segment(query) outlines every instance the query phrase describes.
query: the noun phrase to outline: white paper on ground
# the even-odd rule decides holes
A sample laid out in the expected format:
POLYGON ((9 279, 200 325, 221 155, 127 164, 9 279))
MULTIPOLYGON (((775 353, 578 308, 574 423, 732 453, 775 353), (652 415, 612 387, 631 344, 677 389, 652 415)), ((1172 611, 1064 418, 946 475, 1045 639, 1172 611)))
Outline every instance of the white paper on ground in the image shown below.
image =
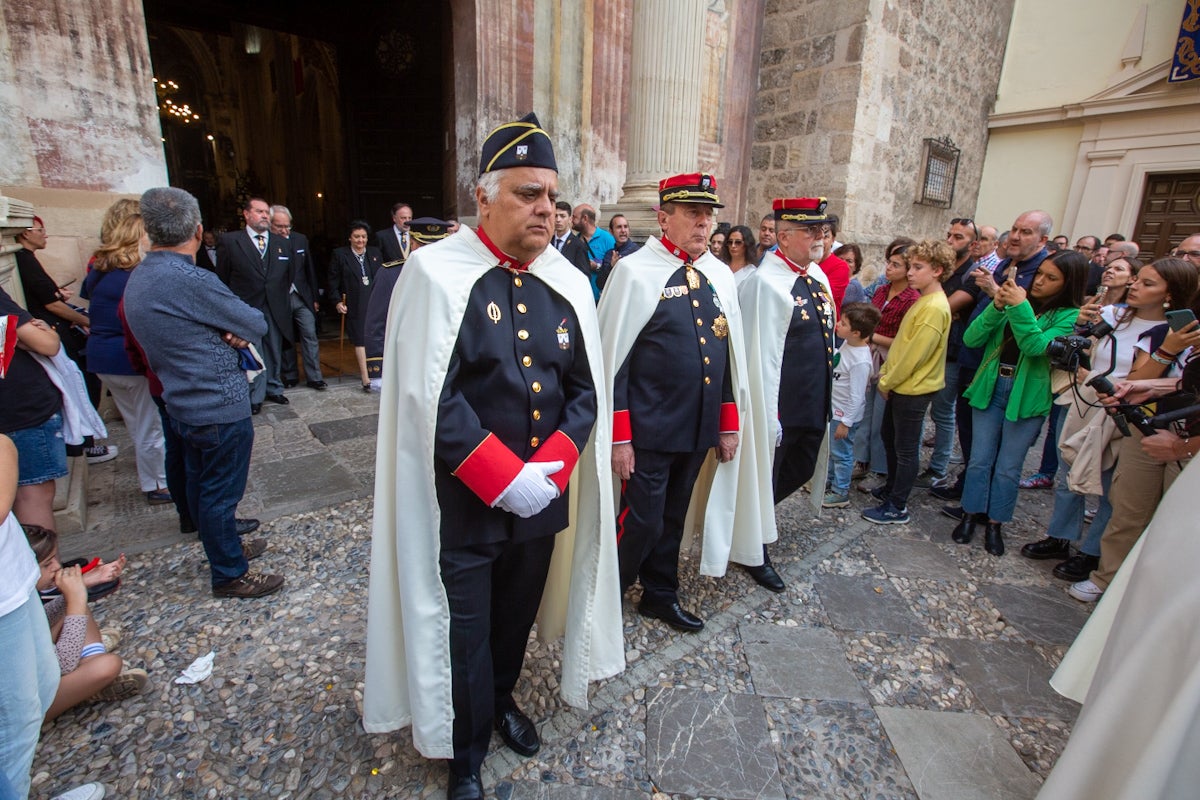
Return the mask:
POLYGON ((212 674, 215 657, 215 651, 210 651, 207 655, 197 658, 191 665, 181 672, 180 676, 175 679, 175 684, 194 684, 206 679, 212 674))

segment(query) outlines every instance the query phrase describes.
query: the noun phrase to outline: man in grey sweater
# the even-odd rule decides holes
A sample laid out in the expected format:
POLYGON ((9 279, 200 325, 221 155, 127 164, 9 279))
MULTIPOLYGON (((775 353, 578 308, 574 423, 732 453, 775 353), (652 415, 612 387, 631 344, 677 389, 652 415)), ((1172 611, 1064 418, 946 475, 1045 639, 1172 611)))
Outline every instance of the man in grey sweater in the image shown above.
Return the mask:
POLYGON ((141 197, 141 215, 152 247, 129 278, 123 301, 127 323, 146 354, 150 366, 163 385, 163 397, 172 428, 183 443, 189 504, 210 564, 214 597, 260 597, 280 590, 284 577, 250 572, 247 561, 266 550, 262 538, 242 545, 237 534, 235 511, 245 489, 254 434, 251 420, 249 386, 239 350, 266 334, 264 314, 241 301, 212 273, 195 265, 194 257, 202 241, 203 228, 197 200, 184 190, 163 187, 149 190, 141 197))

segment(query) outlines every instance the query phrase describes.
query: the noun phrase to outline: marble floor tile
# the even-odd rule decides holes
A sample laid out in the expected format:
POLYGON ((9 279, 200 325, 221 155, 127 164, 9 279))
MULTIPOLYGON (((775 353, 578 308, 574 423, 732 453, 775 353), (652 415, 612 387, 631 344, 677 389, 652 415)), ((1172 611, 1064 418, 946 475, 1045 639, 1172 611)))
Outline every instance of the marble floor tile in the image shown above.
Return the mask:
POLYGON ((822 575, 814 578, 815 588, 834 627, 840 630, 884 631, 910 635, 921 635, 929 632, 916 616, 894 585, 887 579, 822 575))
POLYGON ((869 540, 870 548, 889 576, 953 580, 961 580, 963 575, 954 560, 948 557, 940 547, 931 542, 903 539, 877 539, 869 540))
POLYGON ((1079 705, 1057 694, 1048 683, 1053 671, 1033 646, 1025 642, 1003 641, 973 641, 961 639, 938 639, 935 646, 946 652, 954 670, 967 684, 988 712, 1013 717, 1046 717, 1068 721, 1075 720, 1079 705))
POLYGON ((740 630, 756 693, 761 696, 790 697, 812 699, 841 700, 854 703, 868 703, 868 697, 847 662, 839 636, 829 629, 742 624, 740 630))
POLYGON ((981 584, 980 589, 1000 611, 1006 620, 1020 632, 1034 640, 1051 644, 1071 644, 1089 617, 1087 607, 1071 599, 1065 592, 1066 582, 1059 582, 1058 586, 1049 587, 1021 586, 998 584, 981 584))

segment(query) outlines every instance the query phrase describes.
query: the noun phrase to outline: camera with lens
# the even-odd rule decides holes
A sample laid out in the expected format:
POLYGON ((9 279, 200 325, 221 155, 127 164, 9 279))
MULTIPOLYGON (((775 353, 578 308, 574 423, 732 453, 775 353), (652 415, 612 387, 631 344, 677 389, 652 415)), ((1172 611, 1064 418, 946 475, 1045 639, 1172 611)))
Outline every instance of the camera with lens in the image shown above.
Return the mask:
POLYGON ((1054 338, 1047 347, 1046 354, 1053 367, 1072 373, 1076 372, 1080 367, 1089 368, 1090 362, 1088 354, 1094 341, 1087 336, 1075 335, 1062 335, 1054 338))

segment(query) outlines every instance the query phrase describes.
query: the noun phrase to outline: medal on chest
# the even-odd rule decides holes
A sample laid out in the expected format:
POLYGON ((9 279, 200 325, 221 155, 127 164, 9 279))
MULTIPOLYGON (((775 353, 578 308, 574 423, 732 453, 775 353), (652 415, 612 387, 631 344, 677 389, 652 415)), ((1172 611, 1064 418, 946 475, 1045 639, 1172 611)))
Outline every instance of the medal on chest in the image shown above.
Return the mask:
POLYGON ((559 348, 562 350, 567 350, 570 346, 569 334, 566 325, 566 318, 564 318, 556 330, 556 332, 559 348))

